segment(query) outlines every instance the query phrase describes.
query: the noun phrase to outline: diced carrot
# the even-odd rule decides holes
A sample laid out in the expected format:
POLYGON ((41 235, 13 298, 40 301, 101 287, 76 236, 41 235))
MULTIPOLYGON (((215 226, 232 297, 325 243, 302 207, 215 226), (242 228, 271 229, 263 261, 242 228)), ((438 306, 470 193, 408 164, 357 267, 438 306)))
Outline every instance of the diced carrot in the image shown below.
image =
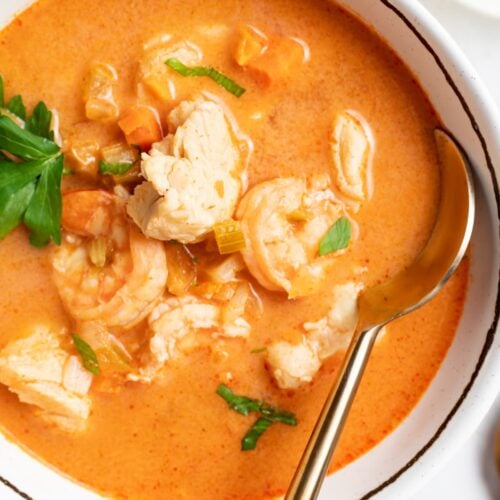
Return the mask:
POLYGON ((63 195, 62 212, 62 225, 65 230, 74 234, 85 236, 91 236, 95 237, 108 234, 113 214, 114 195, 104 190, 79 190, 68 192, 63 195))
POLYGON ((267 87, 276 82, 290 77, 294 71, 298 71, 298 67, 302 64, 304 57, 304 51, 300 44, 292 39, 287 37, 273 37, 270 41, 268 49, 258 56, 249 60, 246 66, 253 77, 262 87, 267 87))
POLYGON ((142 150, 149 150, 152 144, 162 139, 162 131, 156 113, 148 107, 144 106, 138 106, 130 109, 119 121, 118 125, 124 133, 128 144, 137 146, 142 150))
POLYGON ((168 101, 172 98, 172 94, 169 86, 169 82, 168 78, 164 75, 148 75, 143 78, 143 82, 151 93, 156 97, 164 101, 168 101))
POLYGON ((250 26, 247 25, 240 27, 237 46, 236 45, 235 58, 236 62, 241 66, 245 66, 253 59, 261 55, 267 46, 267 38, 250 26))

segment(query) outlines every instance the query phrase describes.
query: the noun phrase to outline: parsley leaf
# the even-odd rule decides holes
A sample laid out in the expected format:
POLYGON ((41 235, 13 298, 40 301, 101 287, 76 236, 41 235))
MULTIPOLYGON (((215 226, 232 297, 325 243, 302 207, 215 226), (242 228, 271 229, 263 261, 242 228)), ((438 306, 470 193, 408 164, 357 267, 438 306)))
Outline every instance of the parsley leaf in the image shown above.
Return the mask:
POLYGON ((242 451, 246 451, 255 450, 256 446, 258 440, 262 435, 271 425, 272 421, 264 417, 260 417, 247 432, 243 438, 241 442, 241 447, 242 451))
POLYGON ((97 376, 100 370, 98 360, 96 354, 90 345, 77 335, 73 333, 72 337, 75 347, 79 353, 84 367, 86 369, 94 375, 97 376))
POLYGON ((0 193, 0 212, 2 216, 0 223, 0 240, 6 236, 21 223, 24 214, 31 200, 35 190, 35 181, 31 181, 24 184, 22 182, 16 186, 16 189, 12 190, 11 194, 6 196, 4 193, 0 193))
POLYGON ((340 217, 335 223, 327 232, 320 242, 319 247, 319 255, 322 256, 335 251, 346 248, 349 243, 351 235, 351 225, 349 220, 345 217, 340 217))
POLYGON ((5 150, 14 155, 24 160, 40 159, 55 155, 59 153, 60 149, 55 143, 21 128, 9 118, 5 116, 0 116, 0 149, 5 150))
POLYGON ((50 157, 43 162, 44 168, 37 184, 36 190, 24 216, 24 221, 27 227, 31 230, 30 235, 30 241, 33 246, 40 247, 44 246, 49 243, 51 238, 56 244, 60 244, 61 240, 61 231, 60 226, 62 207, 61 182, 63 167, 63 155, 54 157, 50 157))
POLYGON ((242 450, 245 451, 254 449, 259 438, 273 422, 278 422, 292 426, 297 426, 297 419, 293 413, 276 408, 264 402, 235 394, 226 385, 222 384, 217 389, 216 393, 224 399, 228 404, 230 408, 242 415, 246 416, 251 412, 259 412, 261 416, 242 439, 242 450))
POLYGON ((22 97, 19 95, 15 95, 17 96, 12 97, 6 107, 11 112, 23 120, 27 119, 26 118, 26 110, 22 97))
MULTIPOLYGON (((23 221, 30 231, 30 243, 38 247, 48 244, 51 239, 58 245, 61 241, 61 216, 62 208, 61 181, 64 159, 59 147, 52 141, 53 135, 50 129, 52 114, 43 102, 39 102, 26 122, 26 110, 21 96, 14 96, 7 105, 8 112, 0 116, 0 240, 5 237, 23 221)), ((3 104, 3 80, 0 76, 0 104, 3 104)))
POLYGON ((165 61, 165 64, 183 76, 205 76, 210 78, 218 84, 237 97, 241 97, 246 91, 245 89, 226 76, 211 67, 189 67, 184 65, 181 61, 176 58, 170 58, 165 61))
POLYGON ((101 161, 99 167, 100 173, 105 174, 118 175, 122 175, 126 173, 134 166, 134 162, 119 162, 117 163, 101 161))
POLYGON ((4 81, 2 76, 0 74, 0 106, 2 109, 5 105, 4 92, 4 81))
POLYGON ((32 115, 27 119, 25 129, 37 136, 45 138, 53 141, 53 133, 50 129, 52 118, 52 113, 43 102, 39 102, 34 109, 32 115))

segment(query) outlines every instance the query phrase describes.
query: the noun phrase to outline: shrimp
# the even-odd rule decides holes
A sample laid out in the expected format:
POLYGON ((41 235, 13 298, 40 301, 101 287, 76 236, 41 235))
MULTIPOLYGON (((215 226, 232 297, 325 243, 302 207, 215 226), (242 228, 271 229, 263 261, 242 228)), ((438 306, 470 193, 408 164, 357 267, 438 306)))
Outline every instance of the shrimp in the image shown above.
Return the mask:
POLYGON ((83 190, 66 193, 63 197, 62 225, 66 232, 62 245, 54 250, 52 257, 54 280, 62 300, 69 313, 78 321, 98 321, 108 327, 130 328, 142 320, 150 311, 165 291, 167 276, 167 265, 164 247, 161 242, 148 239, 127 219, 124 201, 114 195, 102 190, 83 190))
POLYGON ((299 279, 305 268, 310 268, 316 262, 319 242, 328 230, 343 214, 344 206, 335 199, 333 194, 326 186, 326 182, 307 183, 304 179, 290 177, 275 179, 258 184, 245 195, 238 208, 236 218, 240 220, 247 246, 241 252, 248 269, 263 287, 273 291, 285 291, 293 296, 294 279, 299 279))

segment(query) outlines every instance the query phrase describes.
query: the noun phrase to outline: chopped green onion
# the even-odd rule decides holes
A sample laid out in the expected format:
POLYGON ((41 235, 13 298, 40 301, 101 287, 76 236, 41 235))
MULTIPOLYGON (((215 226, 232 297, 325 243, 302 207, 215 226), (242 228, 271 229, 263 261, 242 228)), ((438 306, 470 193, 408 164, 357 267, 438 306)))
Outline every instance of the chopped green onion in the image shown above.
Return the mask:
POLYGON ((349 243, 351 235, 351 225, 349 220, 345 217, 340 217, 328 231, 322 239, 319 245, 319 255, 322 256, 335 251, 346 248, 349 243))
POLYGON ((261 404, 259 401, 245 397, 246 396, 239 396, 233 393, 228 387, 222 384, 217 389, 216 393, 226 401, 231 409, 245 416, 246 416, 251 412, 257 412, 260 410, 261 404))
POLYGON ((85 369, 97 376, 99 373, 99 363, 96 355, 94 351, 90 345, 77 335, 73 333, 72 337, 75 347, 79 353, 82 360, 82 363, 85 369))
POLYGON ((229 220, 215 224, 213 227, 214 234, 219 252, 222 255, 233 253, 241 250, 245 248, 246 244, 243 232, 241 230, 239 221, 229 220))
POLYGON ((242 440, 242 450, 246 451, 254 449, 257 441, 269 426, 274 422, 279 422, 287 425, 294 426, 298 424, 296 418, 293 413, 276 408, 264 402, 235 394, 226 385, 222 384, 217 389, 216 393, 224 399, 228 404, 230 408, 242 415, 246 416, 251 412, 256 412, 261 415, 255 423, 246 434, 242 440))
POLYGON ((241 450, 246 451, 255 450, 256 446, 258 440, 266 430, 270 427, 273 422, 265 417, 260 417, 253 425, 245 435, 241 442, 241 450))
POLYGON ((246 89, 245 89, 226 76, 211 67, 190 67, 186 66, 176 58, 170 58, 165 61, 165 64, 183 76, 187 77, 190 76, 198 77, 205 76, 210 78, 218 84, 237 97, 241 97, 245 93, 246 89))
POLYGON ((99 167, 100 173, 105 174, 118 175, 122 175, 126 173, 134 166, 134 162, 130 162, 110 163, 104 161, 100 161, 99 167))

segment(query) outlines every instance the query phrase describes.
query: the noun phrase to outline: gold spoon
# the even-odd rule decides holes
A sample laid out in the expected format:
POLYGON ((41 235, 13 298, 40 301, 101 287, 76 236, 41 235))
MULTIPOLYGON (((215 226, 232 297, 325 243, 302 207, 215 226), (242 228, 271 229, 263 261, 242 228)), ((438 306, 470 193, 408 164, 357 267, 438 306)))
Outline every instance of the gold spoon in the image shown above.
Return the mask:
POLYGON ((302 457, 286 496, 286 500, 313 500, 317 497, 347 416, 377 336, 384 325, 422 306, 435 296, 455 271, 466 252, 472 231, 474 218, 474 187, 467 159, 458 144, 444 130, 436 129, 435 135, 441 166, 441 196, 439 213, 433 232, 425 248, 412 265, 387 282, 369 289, 358 299, 359 321, 337 381, 327 399, 302 457))

